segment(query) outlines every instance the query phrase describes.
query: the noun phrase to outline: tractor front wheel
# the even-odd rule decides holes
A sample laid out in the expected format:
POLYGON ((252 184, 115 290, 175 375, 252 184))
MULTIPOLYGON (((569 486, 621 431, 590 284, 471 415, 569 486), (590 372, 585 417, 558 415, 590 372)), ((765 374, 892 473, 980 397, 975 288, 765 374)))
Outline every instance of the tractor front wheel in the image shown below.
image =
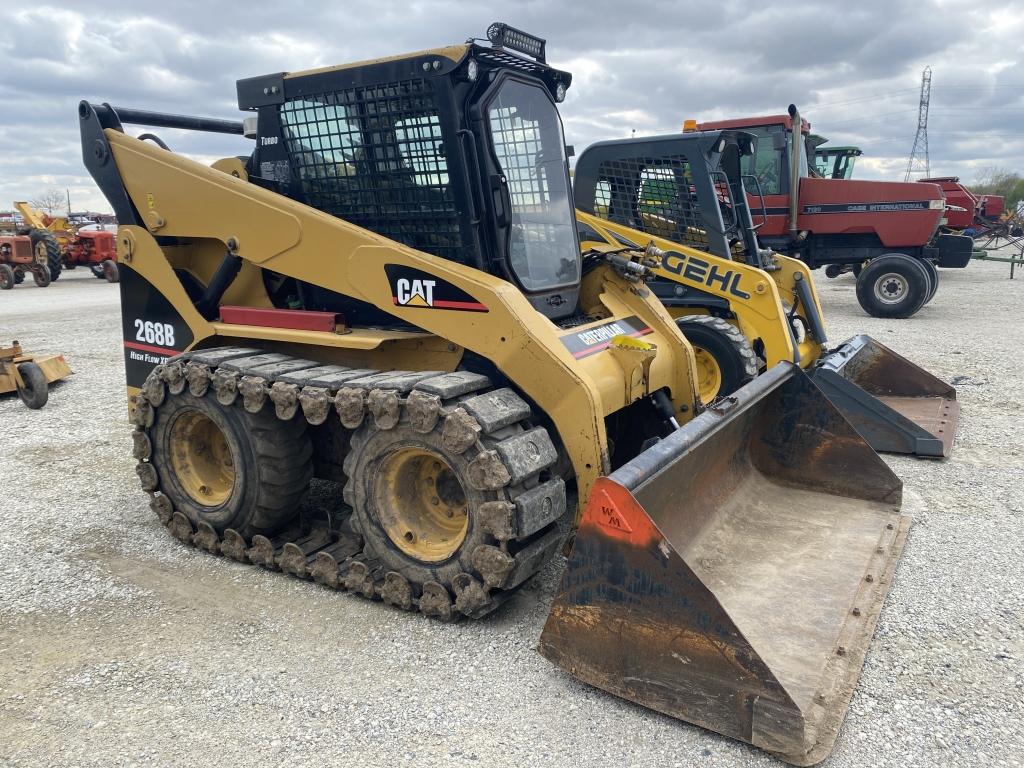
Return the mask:
POLYGON ((52 281, 52 275, 48 266, 41 264, 34 264, 32 271, 34 281, 37 286, 43 288, 49 286, 52 281))
POLYGON ((5 290, 12 290, 17 281, 14 270, 7 263, 0 263, 0 289, 5 290))
POLYGON ((51 282, 57 280, 63 267, 63 258, 58 240, 53 233, 42 229, 32 229, 29 233, 37 263, 47 266, 49 269, 51 282))
POLYGON ((113 283, 119 282, 119 272, 117 263, 109 259, 102 262, 102 269, 103 275, 108 282, 113 283))

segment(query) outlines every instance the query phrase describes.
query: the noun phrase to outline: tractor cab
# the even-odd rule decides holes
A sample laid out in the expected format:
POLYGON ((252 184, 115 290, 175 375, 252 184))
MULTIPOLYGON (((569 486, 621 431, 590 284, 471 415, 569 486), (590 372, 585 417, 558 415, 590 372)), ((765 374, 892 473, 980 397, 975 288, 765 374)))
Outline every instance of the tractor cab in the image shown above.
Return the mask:
POLYGON ((822 146, 827 142, 827 138, 813 134, 807 137, 807 155, 813 158, 813 163, 811 169, 812 174, 820 178, 831 179, 852 179, 856 158, 864 154, 860 148, 853 146, 822 146))
MULTIPOLYGON (((257 144, 246 166, 251 181, 357 225, 430 254, 494 274, 518 286, 536 309, 554 320, 575 313, 581 277, 581 259, 576 231, 563 130, 557 107, 571 82, 571 74, 546 65, 545 41, 498 22, 488 29, 489 46, 476 42, 354 64, 240 80, 237 85, 239 108, 257 113, 248 123, 257 144)), ((299 304, 307 309, 341 311, 356 323, 386 323, 388 318, 372 307, 308 284, 274 283, 272 274, 268 290, 276 303, 299 304)))
POLYGON ((808 165, 808 142, 811 126, 791 104, 787 114, 699 123, 697 130, 744 130, 758 137, 756 152, 746 160, 743 172, 757 182, 747 184, 748 194, 758 188, 765 200, 765 221, 758 233, 761 244, 783 253, 800 257, 812 268, 828 266, 830 277, 852 270, 858 271, 865 262, 894 252, 947 267, 963 267, 969 261, 972 247, 969 239, 937 234, 946 206, 941 189, 933 184, 864 180, 812 174, 808 165))

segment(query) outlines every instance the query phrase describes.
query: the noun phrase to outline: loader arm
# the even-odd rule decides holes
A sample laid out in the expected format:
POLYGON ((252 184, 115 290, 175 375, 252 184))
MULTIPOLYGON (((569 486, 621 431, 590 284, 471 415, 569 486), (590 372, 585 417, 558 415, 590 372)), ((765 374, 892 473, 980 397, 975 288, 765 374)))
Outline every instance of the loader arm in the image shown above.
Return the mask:
MULTIPOLYGON (((669 385, 675 409, 685 421, 696 411, 697 399, 690 375, 694 355, 658 299, 604 268, 587 278, 600 281, 599 292, 607 317, 565 332, 537 313, 519 291, 499 278, 404 246, 230 175, 111 129, 102 132, 128 196, 148 227, 123 226, 117 240, 120 261, 167 298, 191 330, 193 347, 218 335, 245 339, 245 328, 203 319, 172 267, 204 262, 207 275, 232 241, 242 261, 359 298, 393 315, 412 327, 488 358, 550 416, 570 456, 583 499, 598 476, 610 470, 604 416, 618 411, 647 392, 622 387, 623 370, 616 356, 598 354, 575 358, 570 346, 572 339, 620 320, 634 319, 659 349, 648 374, 653 389, 669 385), (472 298, 479 311, 449 312, 414 306, 399 306, 385 264, 396 270, 413 270, 437 280, 436 295, 448 286, 472 298), (153 235, 190 240, 193 244, 174 266, 153 235), (339 254, 330 261, 316 257, 323 253, 339 254)), ((356 350, 368 343, 366 332, 338 336, 330 333, 330 345, 356 350)), ((277 332, 282 342, 321 344, 325 340, 312 334, 277 332)))
MULTIPOLYGON (((783 361, 796 363, 805 369, 813 365, 822 353, 823 344, 809 333, 797 342, 790 319, 784 311, 784 306, 792 307, 805 326, 810 327, 797 290, 797 280, 805 280, 809 286, 816 311, 821 315, 821 308, 810 274, 805 265, 795 259, 774 255, 778 268, 769 272, 643 232, 577 210, 577 220, 603 237, 603 244, 621 245, 628 242, 641 246, 651 242, 665 253, 660 267, 653 270, 660 279, 718 297, 728 304, 742 333, 750 340, 762 342, 766 368, 783 361)), ((688 314, 693 311, 674 307, 669 298, 666 303, 673 317, 688 314)))
POLYGON ((23 201, 16 201, 14 204, 15 208, 20 212, 27 226, 36 229, 47 229, 46 224, 43 219, 42 214, 28 203, 23 201))

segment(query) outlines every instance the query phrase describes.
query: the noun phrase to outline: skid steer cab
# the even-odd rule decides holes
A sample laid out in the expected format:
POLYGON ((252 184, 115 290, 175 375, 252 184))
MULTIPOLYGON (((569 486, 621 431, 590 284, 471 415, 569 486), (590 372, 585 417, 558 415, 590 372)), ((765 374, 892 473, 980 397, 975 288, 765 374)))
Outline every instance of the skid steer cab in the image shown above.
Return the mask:
POLYGON ((756 136, 738 131, 707 131, 601 142, 585 149, 577 160, 574 189, 583 248, 604 243, 623 245, 653 244, 661 258, 651 285, 695 349, 701 397, 706 402, 734 392, 740 385, 784 359, 804 368, 876 450, 941 458, 951 450, 959 413, 955 389, 867 336, 856 336, 830 350, 820 304, 809 269, 800 261, 760 247, 756 236, 766 221, 759 194, 753 212, 748 206, 748 182, 758 189, 757 180, 743 173, 743 166, 758 153, 756 136))
POLYGON ((83 160, 119 217, 118 257, 136 471, 156 515, 181 542, 443 620, 481 616, 495 609, 556 555, 570 530, 578 528, 577 542, 541 646, 546 655, 597 686, 805 763, 829 752, 904 540, 900 482, 796 365, 783 362, 736 392, 733 400, 706 409, 698 394, 694 351, 650 286, 658 250, 607 245, 580 253, 559 105, 572 78, 546 63, 544 39, 495 23, 485 43, 473 42, 359 63, 239 80, 240 121, 200 118, 81 103, 83 160), (206 166, 175 153, 158 135, 128 136, 127 123, 237 134, 239 154, 206 166), (748 577, 775 584, 794 624, 779 644, 746 588, 748 577), (337 485, 337 508, 298 512, 313 478, 337 485), (718 573, 685 571, 705 558, 686 541, 714 540, 718 573), (711 646, 742 662, 743 670, 702 663, 711 646), (615 644, 587 643, 578 634, 590 622, 615 644), (804 514, 828 543, 794 534, 804 514), (798 594, 786 589, 791 580, 829 586, 798 594), (680 492, 645 494, 647 482, 666 483, 680 492), (645 605, 634 624, 620 608, 645 605), (668 667, 679 653, 701 663, 668 667), (662 612, 664 601, 693 610, 662 612), (772 524, 775 513, 787 515, 789 527, 772 524), (637 571, 622 565, 651 556, 637 571))

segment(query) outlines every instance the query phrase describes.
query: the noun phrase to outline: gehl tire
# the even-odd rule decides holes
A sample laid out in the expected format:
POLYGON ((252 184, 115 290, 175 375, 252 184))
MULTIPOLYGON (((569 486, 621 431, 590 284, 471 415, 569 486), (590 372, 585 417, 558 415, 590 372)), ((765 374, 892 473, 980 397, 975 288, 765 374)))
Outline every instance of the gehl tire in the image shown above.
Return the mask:
POLYGON ((18 365, 18 371, 23 382, 23 386, 17 388, 18 395, 22 402, 30 409, 40 409, 48 402, 48 385, 46 377, 41 368, 35 362, 26 362, 18 365))
POLYGON ((710 403, 716 398, 731 394, 755 377, 758 372, 757 357, 748 340, 736 327, 724 319, 706 315, 695 315, 679 318, 675 321, 682 333, 694 348, 698 374, 697 386, 703 403, 710 403))
POLYGON ((499 389, 474 392, 442 407, 441 414, 424 423, 410 397, 388 419, 369 418, 353 432, 350 451, 345 460, 345 500, 353 509, 353 526, 364 538, 366 555, 380 561, 415 598, 434 584, 455 592, 457 610, 471 617, 483 616, 498 605, 502 596, 534 574, 556 549, 562 538, 557 522, 566 512, 565 486, 561 479, 548 477, 558 455, 546 428, 531 426, 531 407, 510 389, 499 389))
POLYGON ((869 262, 858 278, 856 288, 857 298, 862 308, 873 317, 901 319, 911 317, 925 304, 932 287, 928 272, 922 261, 904 254, 892 253, 878 257, 869 262))
POLYGON ((28 233, 38 262, 43 263, 49 268, 51 281, 58 280, 63 267, 63 259, 59 243, 55 235, 47 230, 33 229, 28 233))
POLYGON ((151 463, 156 471, 160 491, 196 525, 205 522, 219 533, 230 527, 246 538, 256 534, 273 535, 293 519, 312 476, 312 446, 302 419, 279 420, 270 406, 265 406, 256 414, 247 412, 239 402, 223 407, 210 393, 198 398, 186 389, 179 394, 168 394, 165 402, 155 409, 154 421, 150 430, 152 449, 151 463))

